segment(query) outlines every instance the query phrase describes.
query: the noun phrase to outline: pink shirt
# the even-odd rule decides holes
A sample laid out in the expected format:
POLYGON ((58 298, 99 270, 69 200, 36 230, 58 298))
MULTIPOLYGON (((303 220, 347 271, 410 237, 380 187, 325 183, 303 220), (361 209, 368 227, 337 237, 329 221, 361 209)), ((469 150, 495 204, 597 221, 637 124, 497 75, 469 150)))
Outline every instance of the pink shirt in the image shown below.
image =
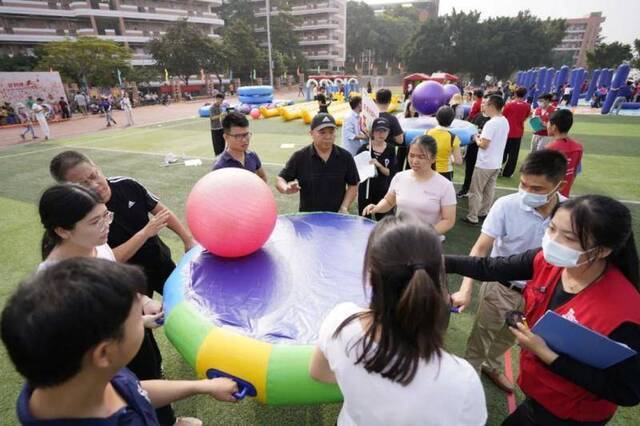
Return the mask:
POLYGON ((411 213, 433 225, 437 224, 442 218, 441 213, 441 208, 445 206, 457 205, 455 190, 452 182, 435 172, 430 179, 424 181, 416 179, 413 170, 407 170, 397 173, 393 178, 390 185, 389 192, 395 194, 398 213, 403 212, 411 213))

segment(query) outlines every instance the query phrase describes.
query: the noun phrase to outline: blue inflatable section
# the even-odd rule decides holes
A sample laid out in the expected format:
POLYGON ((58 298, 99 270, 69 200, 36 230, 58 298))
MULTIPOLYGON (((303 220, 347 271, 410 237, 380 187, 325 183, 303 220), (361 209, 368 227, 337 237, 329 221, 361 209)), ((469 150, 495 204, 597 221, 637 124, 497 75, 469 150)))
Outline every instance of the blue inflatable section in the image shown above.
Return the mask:
POLYGON ((240 95, 238 100, 242 103, 249 104, 260 104, 271 103, 273 100, 273 95, 271 94, 269 95, 240 95))
POLYGON ((621 64, 616 71, 611 82, 611 87, 608 93, 604 102, 601 110, 601 114, 608 114, 610 111, 616 98, 618 97, 618 93, 620 90, 626 83, 627 78, 630 72, 630 68, 628 64, 621 64))
POLYGON ((639 110, 640 108, 640 102, 624 102, 623 104, 622 102, 621 109, 624 110, 639 110))
MULTIPOLYGON (((399 118, 401 126, 404 130, 404 143, 408 144, 416 137, 425 134, 426 131, 439 125, 434 117, 422 116, 421 117, 411 118, 399 118)), ((452 124, 449 130, 460 139, 462 146, 467 145, 471 143, 473 138, 477 133, 477 127, 471 123, 463 120, 455 119, 452 124)))
POLYGON ((198 109, 198 114, 200 118, 209 117, 210 115, 210 105, 206 105, 201 107, 198 109))
POLYGON ((264 85, 262 86, 245 86, 238 88, 238 96, 262 96, 273 95, 273 86, 264 85))

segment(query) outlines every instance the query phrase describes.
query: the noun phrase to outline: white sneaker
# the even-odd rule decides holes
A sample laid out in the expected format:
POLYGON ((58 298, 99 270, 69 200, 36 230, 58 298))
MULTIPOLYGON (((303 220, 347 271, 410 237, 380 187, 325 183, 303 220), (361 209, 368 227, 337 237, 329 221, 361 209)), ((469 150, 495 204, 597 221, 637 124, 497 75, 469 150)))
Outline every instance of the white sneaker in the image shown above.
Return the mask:
POLYGON ((177 417, 176 422, 175 421, 174 426, 203 426, 203 422, 199 419, 192 417, 177 417))

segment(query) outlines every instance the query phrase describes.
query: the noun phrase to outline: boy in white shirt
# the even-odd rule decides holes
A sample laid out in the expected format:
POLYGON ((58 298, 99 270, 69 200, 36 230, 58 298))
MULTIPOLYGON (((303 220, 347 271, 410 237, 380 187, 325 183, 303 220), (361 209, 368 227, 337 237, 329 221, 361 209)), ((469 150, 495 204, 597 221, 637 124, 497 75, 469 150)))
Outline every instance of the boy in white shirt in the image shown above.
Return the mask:
POLYGON ((474 225, 478 225, 480 220, 485 218, 490 208, 494 198, 496 182, 502 163, 503 154, 509 131, 509 125, 507 120, 502 114, 502 109, 504 105, 504 101, 501 96, 491 95, 487 100, 485 112, 491 118, 485 125, 480 136, 475 138, 479 149, 469 192, 469 213, 462 221, 474 225))

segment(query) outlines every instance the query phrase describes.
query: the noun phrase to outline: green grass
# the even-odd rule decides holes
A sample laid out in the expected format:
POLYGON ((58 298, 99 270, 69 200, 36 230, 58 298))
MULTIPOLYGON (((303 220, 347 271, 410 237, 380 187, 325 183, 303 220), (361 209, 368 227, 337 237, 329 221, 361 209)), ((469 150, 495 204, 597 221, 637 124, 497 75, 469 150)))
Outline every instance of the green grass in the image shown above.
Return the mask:
MULTIPOLYGON (((72 147, 88 154, 101 166, 107 175, 132 175, 153 191, 180 216, 184 218, 184 202, 192 185, 209 170, 212 150, 207 120, 189 119, 133 129, 102 131, 95 134, 38 144, 9 147, 0 152, 0 274, 4 279, 0 284, 0 307, 19 281, 33 270, 39 261, 39 240, 42 232, 35 205, 43 189, 52 183, 47 171, 50 157, 63 150, 72 147), (204 158, 203 167, 161 166, 163 156, 168 152, 204 158)), ((585 146, 584 173, 577 178, 572 194, 599 193, 637 202, 628 204, 634 215, 635 236, 640 235, 640 188, 635 173, 640 165, 640 119, 632 117, 580 117, 576 119, 573 136, 585 146)), ((234 405, 218 403, 205 397, 196 397, 175 404, 178 414, 201 417, 206 424, 245 425, 334 424, 340 408, 339 404, 298 407, 267 407, 248 400, 234 405)), ((251 122, 252 148, 258 152, 272 181, 293 150, 309 143, 308 128, 299 121, 284 123, 278 118, 251 122), (282 143, 295 144, 295 149, 280 149, 282 143)), ((0 424, 15 424, 15 400, 22 382, 10 363, 4 349, 0 349, 0 424)), ((447 337, 447 348, 458 355, 463 354, 475 308, 452 317, 447 337)), ((156 335, 162 350, 167 378, 190 378, 194 375, 159 330, 156 335)), ((459 223, 448 235, 445 250, 449 253, 468 253, 479 231, 459 223)), ((499 424, 507 412, 505 395, 485 381, 490 424, 499 424)), ((612 425, 630 425, 636 423, 640 408, 620 409, 612 425)), ((297 210, 297 197, 275 194, 280 214, 297 210)), ((175 235, 163 231, 162 237, 171 247, 176 261, 181 255, 182 245, 175 235)), ((498 186, 506 188, 516 188, 518 179, 499 179, 498 186)), ((466 200, 461 200, 458 210, 458 219, 466 213, 466 200)), ((525 135, 521 159, 525 157, 531 135, 525 135)), ((460 279, 452 276, 449 284, 453 292, 459 285, 460 279)), ((460 183, 464 173, 457 168, 455 182, 460 183)), ((504 189, 498 191, 498 197, 509 192, 504 189)), ((517 357, 514 353, 514 363, 517 368, 517 357)))

